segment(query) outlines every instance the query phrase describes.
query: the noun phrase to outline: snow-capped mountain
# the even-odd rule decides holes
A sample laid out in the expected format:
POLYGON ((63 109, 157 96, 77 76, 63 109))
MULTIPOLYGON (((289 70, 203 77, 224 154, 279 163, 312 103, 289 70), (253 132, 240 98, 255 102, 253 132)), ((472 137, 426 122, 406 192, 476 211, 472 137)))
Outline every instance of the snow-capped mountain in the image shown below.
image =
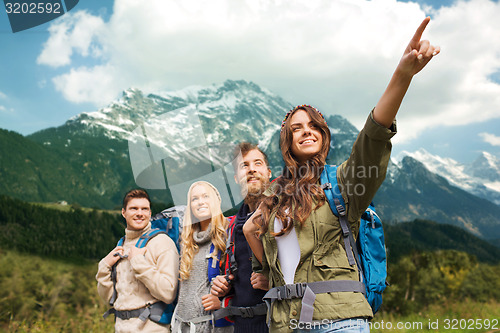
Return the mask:
POLYGON ((485 186, 487 186, 499 191, 500 191, 500 159, 497 157, 487 152, 482 152, 478 158, 471 164, 466 167, 466 171, 469 175, 491 182, 485 186))
POLYGON ((468 165, 462 164, 450 158, 445 158, 431 154, 423 149, 412 153, 408 152, 404 152, 396 159, 401 161, 403 157, 409 156, 421 162, 428 170, 445 178, 452 185, 460 188, 475 195, 493 202, 500 206, 500 160, 490 153, 482 152, 478 158, 473 163, 468 165))
MULTIPOLYGON (((172 185, 195 178, 200 169, 208 169, 207 159, 216 166, 221 167, 230 163, 232 150, 227 148, 235 142, 248 141, 257 143, 268 153, 273 173, 278 175, 281 171, 281 154, 279 148, 279 132, 281 120, 292 105, 273 93, 251 82, 228 80, 221 84, 216 84, 206 87, 194 86, 171 92, 159 92, 145 95, 139 89, 130 89, 124 92, 121 99, 98 111, 82 113, 66 122, 66 126, 78 128, 78 132, 105 137, 114 140, 128 140, 130 160, 137 184, 149 188, 166 188, 165 180, 159 180, 160 168, 166 167, 169 171, 168 183, 172 185)), ((333 137, 329 159, 333 163, 341 163, 349 153, 358 131, 353 125, 340 116, 330 116, 328 120, 333 137)))
MULTIPOLYGON (((191 184, 194 180, 222 170, 231 169, 232 144, 242 141, 258 142, 267 153, 274 176, 279 176, 282 166, 279 139, 280 122, 292 105, 273 93, 253 83, 244 81, 225 81, 224 83, 203 87, 195 86, 172 92, 159 92, 146 94, 135 88, 124 92, 122 98, 97 111, 80 114, 59 127, 46 129, 24 138, 26 150, 19 149, 9 155, 10 169, 0 165, 0 193, 31 201, 51 201, 62 200, 90 207, 113 208, 127 190, 138 186, 149 189, 153 200, 170 204, 176 203, 177 185, 191 184), (46 159, 54 162, 43 163, 46 159)), ((500 207, 458 187, 464 183, 462 174, 474 176, 494 185, 497 180, 492 167, 499 164, 486 155, 473 166, 461 167, 451 161, 427 157, 425 166, 414 157, 407 156, 397 164, 390 163, 387 178, 374 200, 385 221, 411 221, 417 218, 458 225, 481 237, 500 239, 500 207), (455 175, 455 184, 439 175, 455 175)), ((341 116, 328 116, 327 120, 332 134, 331 150, 326 162, 337 165, 347 159, 359 130, 341 116)), ((217 185, 222 193, 226 187, 236 186, 225 173, 227 183, 217 185)), ((8 133, 3 133, 10 145, 21 140, 8 133)), ((12 148, 0 142, 0 148, 7 151, 12 148)), ((479 188, 476 183, 470 183, 470 188, 479 188)))
POLYGON ((416 219, 436 221, 443 223, 455 225, 467 230, 477 236, 495 241, 500 240, 500 218, 498 218, 500 207, 492 202, 472 194, 452 184, 443 177, 431 171, 421 162, 410 156, 406 156, 397 164, 391 164, 388 176, 375 196, 374 201, 384 221, 401 222, 411 221, 416 219))
MULTIPOLYGON (((81 189, 94 183, 95 191, 100 197, 115 191, 126 184, 142 186, 151 189, 162 189, 203 176, 207 173, 230 163, 233 143, 247 141, 258 143, 267 152, 273 174, 278 175, 282 170, 281 153, 279 147, 279 131, 281 122, 286 112, 294 106, 275 94, 251 82, 229 80, 222 83, 204 87, 194 86, 175 91, 145 94, 140 89, 127 89, 122 97, 97 111, 81 113, 69 120, 62 126, 38 132, 28 137, 50 148, 59 150, 61 154, 68 154, 68 160, 78 168, 84 168, 76 174, 88 177, 81 181, 81 189), (104 173, 107 177, 100 181, 95 178, 104 173), (118 164, 122 167, 118 170, 112 168, 118 164)), ((329 116, 328 120, 332 134, 331 152, 329 156, 330 163, 340 163, 347 157, 358 132, 356 128, 341 116, 329 116)), ((103 205, 102 201, 90 199, 93 205, 103 205)), ((85 197, 92 197, 92 193, 84 193, 85 197)))
POLYGON ((273 133, 279 128, 279 122, 284 110, 290 109, 291 105, 273 93, 250 82, 228 80, 221 84, 215 84, 207 87, 195 86, 188 87, 178 91, 153 93, 146 96, 139 89, 130 89, 124 92, 121 99, 100 110, 94 112, 82 113, 71 119, 68 123, 77 123, 87 126, 86 130, 103 129, 106 136, 110 138, 133 139, 139 126, 145 126, 149 143, 154 144, 169 151, 174 151, 170 139, 179 136, 188 137, 195 134, 189 132, 200 122, 207 145, 223 142, 230 142, 241 139, 249 139, 248 134, 261 134, 257 136, 251 136, 252 140, 258 139, 259 144, 267 146, 273 133))

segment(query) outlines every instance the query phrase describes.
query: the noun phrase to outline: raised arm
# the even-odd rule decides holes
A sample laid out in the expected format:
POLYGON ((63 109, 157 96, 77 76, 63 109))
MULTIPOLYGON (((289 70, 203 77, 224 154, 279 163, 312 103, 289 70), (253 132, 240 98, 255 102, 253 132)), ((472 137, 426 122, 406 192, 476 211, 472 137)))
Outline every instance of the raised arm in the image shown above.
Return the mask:
POLYGON ((390 127, 398 111, 402 101, 407 91, 413 76, 423 69, 432 58, 440 52, 440 47, 431 45, 428 40, 421 40, 422 35, 426 27, 430 20, 430 17, 426 17, 420 25, 414 35, 407 47, 385 91, 376 106, 373 115, 374 120, 378 123, 388 128, 390 127))

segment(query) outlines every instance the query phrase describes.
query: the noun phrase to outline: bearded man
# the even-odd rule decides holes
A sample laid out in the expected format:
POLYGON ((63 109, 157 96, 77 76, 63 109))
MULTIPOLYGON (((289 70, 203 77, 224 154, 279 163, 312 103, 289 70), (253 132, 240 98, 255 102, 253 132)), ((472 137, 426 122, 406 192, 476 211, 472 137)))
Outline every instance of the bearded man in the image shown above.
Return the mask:
POLYGON ((248 142, 242 142, 235 148, 233 165, 235 173, 234 179, 239 186, 244 200, 234 220, 234 227, 228 234, 233 244, 233 262, 226 263, 226 275, 217 276, 213 281, 211 293, 219 297, 223 297, 231 293, 233 295, 232 302, 234 326, 234 333, 246 332, 253 333, 268 332, 266 320, 266 307, 262 299, 269 287, 268 280, 264 275, 252 271, 252 252, 243 233, 243 225, 257 208, 265 191, 270 185, 271 172, 266 154, 256 145, 248 142))

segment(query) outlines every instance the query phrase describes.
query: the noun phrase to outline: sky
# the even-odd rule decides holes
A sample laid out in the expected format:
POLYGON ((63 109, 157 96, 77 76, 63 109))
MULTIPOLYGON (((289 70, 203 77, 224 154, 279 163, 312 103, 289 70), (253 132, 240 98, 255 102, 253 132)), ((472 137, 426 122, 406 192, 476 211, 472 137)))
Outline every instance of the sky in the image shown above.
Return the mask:
POLYGON ((398 115, 398 133, 393 140, 393 156, 398 156, 403 150, 412 151, 423 148, 433 154, 451 158, 463 163, 470 163, 484 150, 500 157, 500 3, 492 0, 451 1, 337 0, 81 0, 70 12, 48 23, 13 34, 5 11, 0 11, 0 40, 2 44, 0 75, 0 127, 27 135, 45 128, 59 126, 78 113, 98 110, 120 97, 123 90, 133 87, 149 92, 176 90, 192 85, 209 85, 230 79, 251 81, 274 92, 293 104, 312 104, 326 114, 340 114, 360 128, 382 94, 405 48, 422 20, 428 15, 432 19, 422 37, 441 47, 441 52, 414 78, 398 115))

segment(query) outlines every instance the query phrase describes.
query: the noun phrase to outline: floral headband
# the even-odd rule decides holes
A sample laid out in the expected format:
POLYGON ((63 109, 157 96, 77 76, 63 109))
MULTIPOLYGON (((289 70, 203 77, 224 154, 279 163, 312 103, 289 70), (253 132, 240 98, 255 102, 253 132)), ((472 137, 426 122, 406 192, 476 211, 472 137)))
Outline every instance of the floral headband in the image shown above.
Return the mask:
POLYGON ((319 110, 314 107, 310 105, 303 104, 295 107, 289 111, 288 111, 283 120, 281 126, 281 130, 282 130, 285 124, 285 123, 291 114, 298 109, 300 109, 304 107, 307 107, 312 109, 318 113, 323 119, 326 125, 326 121, 324 116, 319 110))

